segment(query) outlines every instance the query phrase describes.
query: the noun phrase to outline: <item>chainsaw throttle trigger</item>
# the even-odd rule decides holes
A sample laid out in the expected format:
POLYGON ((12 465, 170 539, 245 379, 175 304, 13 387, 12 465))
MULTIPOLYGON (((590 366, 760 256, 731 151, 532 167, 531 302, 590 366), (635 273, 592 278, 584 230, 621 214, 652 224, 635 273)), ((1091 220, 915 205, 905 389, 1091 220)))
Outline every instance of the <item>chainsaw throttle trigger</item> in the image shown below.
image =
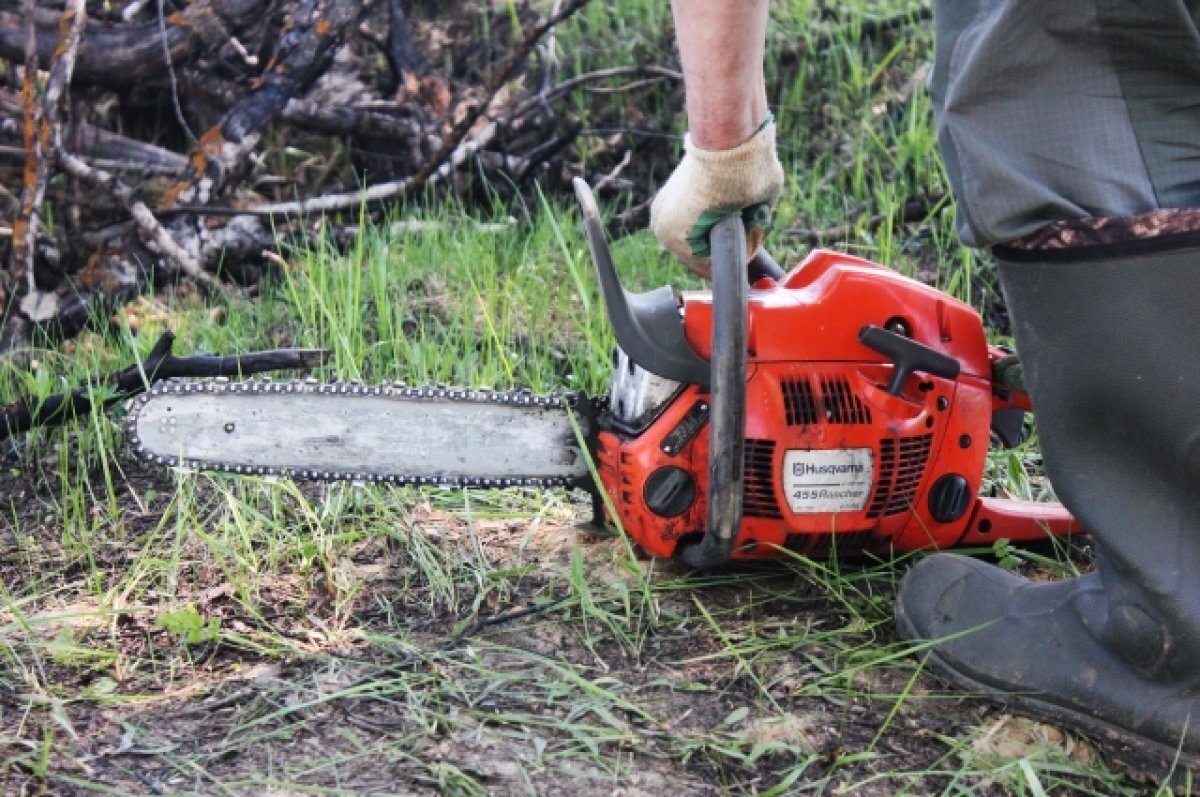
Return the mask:
POLYGON ((905 381, 913 371, 921 371, 931 375, 955 380, 959 375, 961 366, 958 360, 904 336, 875 325, 865 325, 859 332, 860 342, 891 360, 894 366, 892 376, 886 390, 890 394, 898 396, 905 381))

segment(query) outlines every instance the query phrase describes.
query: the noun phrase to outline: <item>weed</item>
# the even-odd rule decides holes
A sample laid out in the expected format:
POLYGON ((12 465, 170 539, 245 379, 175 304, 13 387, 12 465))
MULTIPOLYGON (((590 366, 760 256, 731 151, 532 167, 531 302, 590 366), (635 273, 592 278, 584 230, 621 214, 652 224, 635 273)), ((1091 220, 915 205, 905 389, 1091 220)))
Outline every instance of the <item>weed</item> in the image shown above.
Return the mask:
POLYGON ((155 622, 156 626, 165 630, 177 637, 180 641, 186 644, 195 644, 216 641, 220 635, 220 622, 218 618, 204 619, 194 606, 190 605, 176 611, 162 613, 156 617, 155 622))

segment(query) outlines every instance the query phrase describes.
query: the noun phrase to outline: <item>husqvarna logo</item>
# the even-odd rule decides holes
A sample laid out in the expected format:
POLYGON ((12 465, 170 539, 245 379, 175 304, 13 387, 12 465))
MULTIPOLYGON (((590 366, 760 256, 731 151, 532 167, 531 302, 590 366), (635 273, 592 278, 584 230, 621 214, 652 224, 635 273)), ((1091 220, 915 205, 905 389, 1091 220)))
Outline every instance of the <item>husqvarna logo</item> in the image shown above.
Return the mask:
POLYGON ((808 476, 839 475, 860 475, 866 472, 865 466, 858 463, 836 464, 817 464, 810 462, 792 462, 792 475, 797 477, 808 476))

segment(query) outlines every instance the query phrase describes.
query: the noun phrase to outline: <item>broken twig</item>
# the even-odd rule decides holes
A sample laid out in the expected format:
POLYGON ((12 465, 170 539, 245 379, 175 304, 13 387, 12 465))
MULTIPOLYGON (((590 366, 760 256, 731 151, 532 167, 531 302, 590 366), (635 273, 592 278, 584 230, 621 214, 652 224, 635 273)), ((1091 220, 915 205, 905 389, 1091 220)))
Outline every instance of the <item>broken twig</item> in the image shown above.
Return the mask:
POLYGON ((67 93, 74 69, 76 54, 86 19, 86 0, 71 0, 64 10, 59 27, 60 43, 51 65, 40 112, 37 106, 37 71, 36 34, 32 21, 35 15, 35 3, 25 4, 29 22, 23 92, 25 130, 23 135, 26 161, 24 166, 20 213, 14 221, 10 268, 13 290, 20 313, 9 313, 6 327, 0 335, 6 350, 20 347, 28 323, 46 320, 47 307, 56 307, 55 301, 44 301, 48 295, 38 288, 35 262, 41 208, 54 163, 54 149, 61 145, 66 117, 67 93))
POLYGON ((61 149, 56 152, 60 165, 67 173, 98 188, 109 192, 125 206, 141 231, 150 239, 163 255, 176 262, 185 274, 213 295, 224 295, 224 289, 216 278, 206 272, 203 268, 170 234, 158 221, 150 210, 136 195, 134 189, 112 174, 93 167, 74 155, 61 149))
POLYGON ((153 383, 162 379, 188 377, 238 376, 280 370, 309 370, 323 364, 331 353, 326 349, 280 349, 227 356, 209 355, 176 356, 171 352, 175 336, 169 331, 162 334, 144 361, 90 384, 37 401, 29 400, 18 401, 0 410, 0 439, 9 438, 35 427, 60 425, 89 412, 95 406, 105 407, 143 392, 153 383))

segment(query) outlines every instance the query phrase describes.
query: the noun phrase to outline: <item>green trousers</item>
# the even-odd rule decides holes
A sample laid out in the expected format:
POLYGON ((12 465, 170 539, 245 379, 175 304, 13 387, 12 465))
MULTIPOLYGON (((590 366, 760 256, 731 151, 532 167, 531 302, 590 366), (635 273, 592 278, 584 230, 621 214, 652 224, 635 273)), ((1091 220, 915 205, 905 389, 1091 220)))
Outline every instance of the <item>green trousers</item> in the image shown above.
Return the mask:
POLYGON ((1200 207, 1200 0, 935 0, 936 56, 930 83, 941 150, 958 201, 960 234, 969 245, 988 246, 1010 242, 1056 221, 1141 213, 1159 208, 1200 207))

